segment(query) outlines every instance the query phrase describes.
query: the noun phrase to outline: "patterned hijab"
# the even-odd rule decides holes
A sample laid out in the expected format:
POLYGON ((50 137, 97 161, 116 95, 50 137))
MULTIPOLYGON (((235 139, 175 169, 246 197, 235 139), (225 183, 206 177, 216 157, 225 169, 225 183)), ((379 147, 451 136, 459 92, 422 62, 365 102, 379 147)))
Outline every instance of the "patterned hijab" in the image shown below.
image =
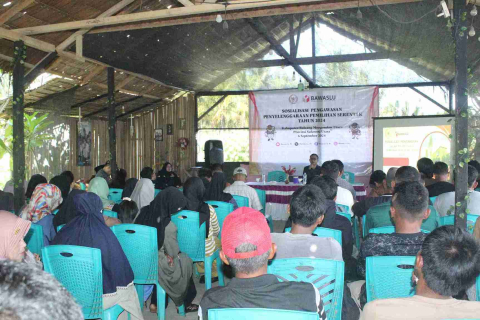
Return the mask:
POLYGON ((0 211, 0 259, 6 259, 10 256, 10 252, 15 248, 17 243, 18 243, 24 238, 31 226, 31 222, 24 220, 9 212, 5 211, 0 211))
POLYGON ((47 215, 51 214, 63 201, 62 196, 60 189, 56 186, 52 184, 47 184, 45 183, 37 185, 28 204, 22 211, 20 215, 23 219, 33 222, 37 222, 47 215))
POLYGON ((139 211, 144 207, 149 205, 154 199, 155 195, 155 191, 153 181, 147 178, 141 178, 136 185, 135 188, 130 197, 137 204, 139 211))
POLYGON ((108 183, 105 179, 100 177, 96 177, 89 182, 88 192, 90 192, 94 193, 99 196, 102 202, 104 210, 105 209, 111 210, 111 206, 115 205, 115 202, 108 199, 109 191, 108 183))

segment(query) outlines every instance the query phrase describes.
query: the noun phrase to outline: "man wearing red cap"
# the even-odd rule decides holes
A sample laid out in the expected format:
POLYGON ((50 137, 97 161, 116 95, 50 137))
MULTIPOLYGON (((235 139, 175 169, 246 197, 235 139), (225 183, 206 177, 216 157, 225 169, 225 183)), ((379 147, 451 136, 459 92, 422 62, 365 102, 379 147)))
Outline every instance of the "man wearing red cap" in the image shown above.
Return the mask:
POLYGON ((222 233, 222 250, 219 255, 224 263, 231 266, 235 274, 235 278, 230 281, 227 286, 211 288, 204 295, 200 303, 199 319, 208 319, 208 310, 223 308, 262 308, 294 310, 313 312, 318 312, 321 320, 326 320, 326 314, 318 291, 311 283, 297 282, 280 282, 275 275, 267 274, 267 268, 268 260, 274 257, 276 250, 276 245, 271 241, 270 230, 263 214, 251 208, 242 207, 229 214, 224 221, 222 233))

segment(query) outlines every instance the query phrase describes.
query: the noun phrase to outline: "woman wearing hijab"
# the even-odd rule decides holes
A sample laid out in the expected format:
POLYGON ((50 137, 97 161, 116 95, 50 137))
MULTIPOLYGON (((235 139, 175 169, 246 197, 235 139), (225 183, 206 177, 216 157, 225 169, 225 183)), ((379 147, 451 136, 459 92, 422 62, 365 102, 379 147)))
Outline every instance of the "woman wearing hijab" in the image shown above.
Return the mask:
POLYGON ((141 170, 141 178, 136 185, 130 197, 132 201, 136 203, 140 211, 144 207, 149 205, 153 201, 155 194, 154 183, 153 185, 152 179, 154 176, 152 168, 146 167, 141 170))
POLYGON ((67 177, 63 175, 59 175, 52 178, 49 183, 56 186, 60 189, 62 196, 63 201, 65 201, 70 191, 70 183, 68 177, 67 177))
POLYGON ((163 190, 164 189, 171 186, 175 186, 175 178, 178 178, 177 173, 173 172, 173 168, 171 164, 167 161, 163 166, 161 170, 157 173, 157 175, 155 183, 155 188, 163 190))
MULTIPOLYGON (((91 180, 88 187, 88 191, 97 195, 101 200, 104 211, 105 210, 113 211, 118 213, 118 206, 115 202, 108 199, 109 192, 109 188, 107 183, 105 179, 100 177, 96 177, 91 180)), ((108 227, 118 224, 122 223, 118 219, 106 216, 103 216, 108 227)))
POLYGON ((52 184, 45 184, 39 184, 35 189, 29 203, 23 209, 20 214, 20 217, 24 219, 35 223, 47 216, 53 213, 53 211, 63 202, 61 191, 58 187, 52 184))
MULTIPOLYGON (((191 304, 196 295, 196 291, 192 276, 193 272, 192 261, 188 256, 180 251, 177 239, 177 227, 171 221, 171 215, 175 214, 185 208, 187 203, 186 199, 178 189, 174 187, 169 187, 160 193, 150 205, 143 208, 135 219, 135 223, 157 228, 157 239, 159 251, 159 282, 162 287, 177 306, 184 304, 186 308, 186 312, 194 312, 198 311, 198 305, 191 304)), ((151 301, 153 302, 150 306, 150 312, 156 312, 156 292, 154 291, 151 301)))
POLYGON ((94 193, 90 192, 76 195, 73 199, 77 214, 75 218, 63 227, 57 235, 52 243, 54 245, 74 245, 101 249, 103 284, 103 308, 107 309, 117 304, 130 313, 136 319, 143 319, 142 313, 139 305, 138 296, 133 283, 134 275, 131 267, 116 237, 110 229, 105 223, 102 213, 103 207, 101 199, 94 193))
POLYGON ((42 175, 38 174, 34 174, 29 180, 25 195, 27 200, 31 198, 34 191, 37 185, 45 183, 47 183, 47 179, 42 175))
POLYGON ((210 185, 205 194, 205 201, 218 201, 225 202, 233 204, 235 211, 238 207, 238 206, 235 200, 231 194, 223 192, 226 187, 227 182, 225 176, 223 172, 214 172, 210 185))
POLYGON ((66 199, 62 204, 57 214, 53 218, 53 222, 54 230, 57 230, 58 226, 68 223, 76 217, 77 213, 74 204, 73 200, 76 195, 86 193, 86 191, 77 189, 72 189, 66 199))
POLYGON ((122 199, 126 197, 131 197, 131 195, 133 192, 138 181, 138 179, 134 178, 130 178, 126 181, 125 186, 123 189, 122 195, 122 199))

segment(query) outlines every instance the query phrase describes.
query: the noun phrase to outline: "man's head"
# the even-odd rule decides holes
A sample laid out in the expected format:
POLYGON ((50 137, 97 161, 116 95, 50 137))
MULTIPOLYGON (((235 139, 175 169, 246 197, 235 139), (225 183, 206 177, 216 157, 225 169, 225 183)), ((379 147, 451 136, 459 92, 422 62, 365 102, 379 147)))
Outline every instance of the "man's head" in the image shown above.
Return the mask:
POLYGON ((395 176, 398 169, 398 167, 391 167, 387 172, 386 178, 387 188, 392 189, 393 189, 392 181, 393 183, 395 180, 395 176))
MULTIPOLYGON (((298 189, 293 193, 290 204, 290 215, 293 225, 298 225, 305 228, 313 227, 313 228, 322 223, 326 209, 326 199, 321 189, 315 185, 311 184, 298 189)), ((325 177, 327 179, 331 178, 325 177)))
POLYGON ((104 166, 103 169, 103 171, 109 175, 111 175, 111 166, 109 161, 107 161, 104 166))
POLYGON ((317 154, 311 154, 309 160, 309 161, 311 165, 311 166, 316 167, 318 164, 318 158, 319 158, 317 154))
POLYGON ((58 320, 72 320, 83 319, 82 310, 68 291, 50 274, 45 272, 30 264, 5 260, 0 260, 0 319, 5 320, 41 320, 45 319, 58 320))
POLYGON ((74 182, 75 182, 74 175, 71 171, 65 171, 60 174, 61 175, 67 177, 67 178, 69 181, 70 186, 73 188, 74 182))
POLYGON ((255 277, 266 273, 268 260, 274 257, 276 249, 276 245, 272 244, 270 232, 267 222, 263 214, 253 209, 245 207, 241 207, 231 213, 225 218, 222 229, 222 250, 220 253, 220 257, 224 263, 232 267, 236 277, 243 278, 255 277))
POLYGON ((449 297, 456 295, 461 291, 466 289, 472 286, 480 272, 480 249, 479 244, 474 237, 464 230, 449 225, 440 227, 431 232, 424 241, 421 250, 417 255, 414 274, 419 280, 417 287, 419 289, 426 285, 429 289, 442 296, 449 297))
POLYGON ((428 218, 430 211, 428 203, 429 201, 429 195, 427 190, 419 181, 415 181, 411 182, 405 182, 398 184, 395 188, 395 192, 392 198, 391 215, 395 225, 397 226, 401 224, 418 224, 420 226, 423 220, 428 218))
POLYGON ((475 170, 475 167, 469 165, 468 168, 468 185, 469 189, 474 190, 478 185, 477 179, 478 177, 478 172, 476 168, 475 170))
POLYGON ((336 163, 339 168, 339 176, 343 175, 344 171, 344 166, 343 162, 337 159, 331 161, 335 163, 336 163))
POLYGON ((434 164, 432 160, 428 158, 422 158, 417 161, 417 168, 420 173, 421 174, 423 179, 429 178, 427 179, 429 179, 433 178, 434 170, 434 164))
MULTIPOLYGON (((477 160, 473 160, 469 162, 468 161, 468 165, 470 165, 474 167, 475 167, 475 170, 476 168, 479 173, 480 171, 480 164, 477 160)), ((478 181, 480 182, 480 177, 478 177, 477 180, 478 181)))
POLYGON ((371 174, 369 182, 370 187, 373 188, 378 195, 382 195, 386 193, 387 191, 386 174, 381 170, 376 170, 371 174))
POLYGON ((335 180, 338 178, 339 174, 339 168, 337 164, 335 162, 331 161, 327 161, 323 163, 321 169, 322 175, 327 176, 335 180))
POLYGON ((395 179, 392 183, 392 188, 395 188, 396 185, 401 183, 404 182, 410 182, 415 181, 419 182, 421 178, 419 172, 414 167, 408 166, 403 166, 399 168, 398 169, 395 174, 395 179))
POLYGON ((211 169, 202 167, 199 171, 199 177, 208 180, 210 182, 212 178, 212 173, 211 169))
POLYGON ((247 178, 247 172, 244 168, 240 167, 237 167, 233 172, 233 177, 235 181, 241 181, 245 182, 247 178))
POLYGON ((442 162, 438 161, 440 162, 435 162, 434 167, 434 176, 435 180, 440 181, 447 181, 449 172, 448 166, 446 163, 442 162))
POLYGON ((337 194, 337 188, 338 186, 335 180, 327 176, 317 176, 312 179, 312 180, 310 184, 314 185, 320 188, 324 195, 326 199, 335 201, 337 194))
POLYGON ((214 163, 216 164, 211 165, 210 170, 211 168, 212 173, 219 172, 223 172, 223 168, 222 164, 218 163, 214 163))
POLYGON ((154 170, 150 167, 144 167, 141 171, 140 173, 140 177, 143 178, 154 180, 156 179, 156 177, 154 173, 154 170))

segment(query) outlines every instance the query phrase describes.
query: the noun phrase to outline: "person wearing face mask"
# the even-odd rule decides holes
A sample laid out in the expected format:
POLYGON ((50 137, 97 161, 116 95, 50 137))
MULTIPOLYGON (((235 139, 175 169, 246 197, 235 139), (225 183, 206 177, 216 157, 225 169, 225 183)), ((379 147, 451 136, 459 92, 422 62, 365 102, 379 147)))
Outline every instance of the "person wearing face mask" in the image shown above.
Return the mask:
POLYGON ((178 178, 177 174, 173 171, 173 166, 168 162, 166 162, 163 166, 161 170, 157 173, 155 184, 155 188, 163 190, 164 189, 171 186, 175 186, 175 182, 176 178, 178 178))
POLYGON ((320 176, 321 174, 321 168, 318 164, 318 160, 319 158, 317 154, 311 154, 309 159, 310 163, 310 165, 304 167, 303 174, 307 174, 307 183, 312 180, 315 176, 320 176))

